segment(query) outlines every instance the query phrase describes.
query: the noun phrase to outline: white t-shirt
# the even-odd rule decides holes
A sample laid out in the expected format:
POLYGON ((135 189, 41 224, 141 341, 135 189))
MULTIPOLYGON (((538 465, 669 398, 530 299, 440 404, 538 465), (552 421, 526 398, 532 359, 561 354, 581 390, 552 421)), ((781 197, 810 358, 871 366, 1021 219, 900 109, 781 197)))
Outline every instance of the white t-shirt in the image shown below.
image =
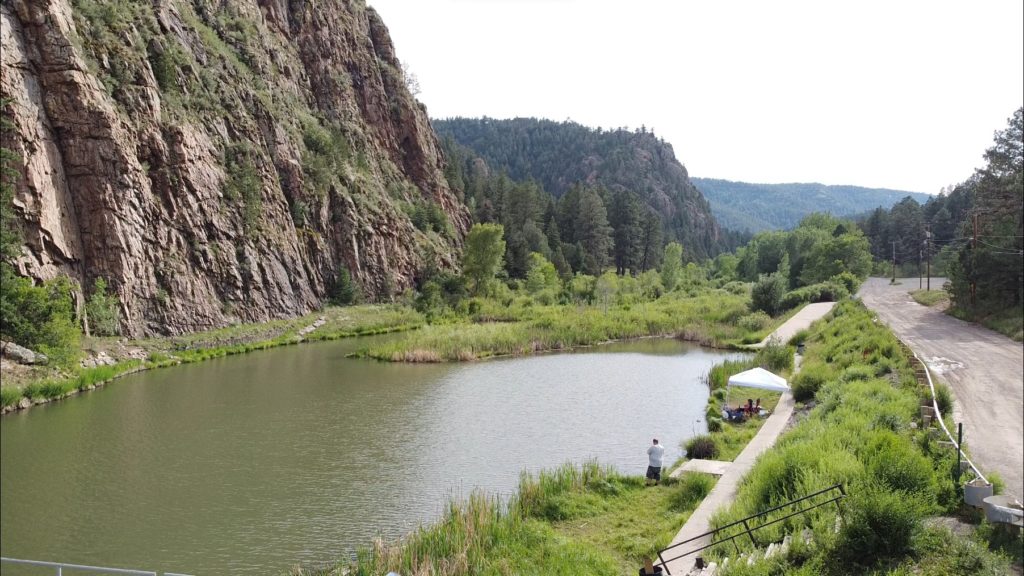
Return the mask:
POLYGON ((648 448, 647 452, 649 456, 649 465, 658 468, 662 467, 662 462, 665 449, 662 445, 658 444, 659 445, 653 445, 648 448))

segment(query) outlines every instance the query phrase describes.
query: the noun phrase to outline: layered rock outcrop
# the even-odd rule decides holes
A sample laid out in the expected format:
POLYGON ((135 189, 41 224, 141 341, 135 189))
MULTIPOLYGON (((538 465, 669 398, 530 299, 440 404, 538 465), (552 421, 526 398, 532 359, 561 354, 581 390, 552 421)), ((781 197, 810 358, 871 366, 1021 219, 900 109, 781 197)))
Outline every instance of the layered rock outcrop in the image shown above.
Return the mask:
POLYGON ((19 271, 40 281, 66 273, 88 290, 97 276, 105 279, 121 299, 123 328, 128 334, 180 333, 224 325, 238 320, 256 321, 306 313, 324 303, 341 268, 349 271, 370 299, 386 299, 410 286, 421 269, 453 266, 469 222, 468 212, 443 177, 443 161, 424 108, 410 95, 386 28, 376 13, 359 0, 315 3, 298 0, 155 0, 150 4, 123 0, 4 0, 2 7, 2 92, 5 118, 13 125, 3 133, 3 146, 17 152, 20 175, 14 200, 25 238, 19 271))

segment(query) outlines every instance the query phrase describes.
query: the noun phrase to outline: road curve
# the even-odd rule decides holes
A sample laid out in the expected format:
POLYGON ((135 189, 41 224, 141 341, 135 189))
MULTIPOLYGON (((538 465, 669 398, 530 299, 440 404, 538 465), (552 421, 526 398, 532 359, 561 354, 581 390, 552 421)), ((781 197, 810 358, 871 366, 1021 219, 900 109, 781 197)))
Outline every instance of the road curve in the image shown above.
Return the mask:
MULTIPOLYGON (((955 399, 954 420, 964 423, 964 440, 970 450, 972 459, 984 471, 995 471, 1005 480, 1007 492, 1019 498, 1024 494, 1024 371, 1024 345, 982 326, 958 320, 939 311, 916 303, 908 293, 918 287, 918 279, 902 279, 900 284, 890 286, 889 279, 869 278, 857 293, 864 303, 927 363, 932 372, 950 385, 955 399)), ((943 279, 933 279, 932 286, 941 286, 943 279)))

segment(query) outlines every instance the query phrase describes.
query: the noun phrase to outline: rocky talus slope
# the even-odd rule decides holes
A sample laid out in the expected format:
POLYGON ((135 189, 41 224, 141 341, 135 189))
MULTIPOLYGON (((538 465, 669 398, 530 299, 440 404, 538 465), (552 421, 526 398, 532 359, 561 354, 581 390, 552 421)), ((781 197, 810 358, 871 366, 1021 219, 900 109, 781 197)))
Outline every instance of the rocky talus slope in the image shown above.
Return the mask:
POLYGON ((428 267, 452 267, 469 223, 468 213, 443 178, 443 160, 423 106, 410 95, 387 30, 377 14, 358 0, 316 3, 296 0, 2 0, 2 91, 4 117, 13 125, 3 131, 3 145, 18 155, 15 205, 25 237, 19 271, 40 280, 66 273, 88 290, 98 276, 107 280, 121 300, 123 330, 132 335, 189 332, 239 321, 256 321, 305 313, 323 303, 341 267, 348 269, 370 299, 385 299, 411 285, 418 272, 428 267))

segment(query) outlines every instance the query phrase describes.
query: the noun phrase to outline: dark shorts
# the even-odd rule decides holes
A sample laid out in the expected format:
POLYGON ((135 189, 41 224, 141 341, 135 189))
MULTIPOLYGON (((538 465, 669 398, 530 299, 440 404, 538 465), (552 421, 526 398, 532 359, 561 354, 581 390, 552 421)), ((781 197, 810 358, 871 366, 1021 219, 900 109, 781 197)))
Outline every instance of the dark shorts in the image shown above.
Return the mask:
POLYGON ((660 482, 661 467, 648 466, 646 474, 646 478, 655 480, 660 482))

